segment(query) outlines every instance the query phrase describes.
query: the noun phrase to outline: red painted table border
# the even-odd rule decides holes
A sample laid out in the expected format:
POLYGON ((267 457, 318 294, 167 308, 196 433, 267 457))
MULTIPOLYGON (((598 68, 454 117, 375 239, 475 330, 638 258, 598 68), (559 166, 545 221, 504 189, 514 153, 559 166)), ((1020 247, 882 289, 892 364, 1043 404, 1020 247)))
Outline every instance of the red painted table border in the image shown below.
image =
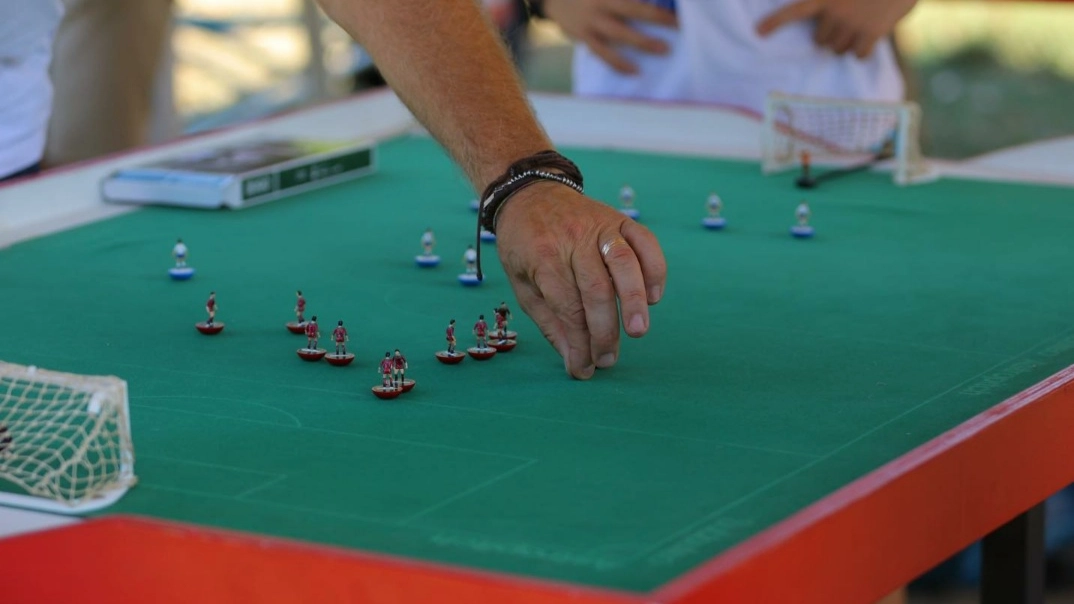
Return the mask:
POLYGON ((105 518, 0 541, 0 572, 4 577, 5 601, 53 602, 106 598, 112 602, 432 602, 491 602, 611 604, 725 602, 825 604, 874 601, 1074 481, 1074 366, 1058 373, 848 485, 649 594, 636 594, 558 583, 134 517, 105 518))

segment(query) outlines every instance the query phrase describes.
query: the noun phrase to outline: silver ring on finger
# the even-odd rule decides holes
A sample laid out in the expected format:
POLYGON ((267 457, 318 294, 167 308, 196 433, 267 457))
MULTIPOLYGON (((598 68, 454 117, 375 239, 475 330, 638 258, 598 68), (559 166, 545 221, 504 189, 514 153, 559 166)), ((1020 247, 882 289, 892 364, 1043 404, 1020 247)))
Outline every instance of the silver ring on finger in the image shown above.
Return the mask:
POLYGON ((607 260, 607 257, 615 247, 622 245, 630 246, 629 244, 623 237, 619 236, 608 241, 601 245, 600 250, 601 255, 604 260, 607 260))

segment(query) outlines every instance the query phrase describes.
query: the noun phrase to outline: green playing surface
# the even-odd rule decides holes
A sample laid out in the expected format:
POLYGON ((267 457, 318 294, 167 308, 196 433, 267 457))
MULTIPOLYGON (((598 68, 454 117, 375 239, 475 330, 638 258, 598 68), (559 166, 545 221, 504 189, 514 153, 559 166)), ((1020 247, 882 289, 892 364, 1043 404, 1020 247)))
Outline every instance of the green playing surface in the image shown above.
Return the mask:
POLYGON ((671 267, 666 299, 653 310, 650 335, 624 342, 620 363, 585 383, 568 380, 556 354, 518 309, 488 243, 488 283, 468 290, 454 281, 475 226, 468 186, 438 148, 426 139, 402 139, 383 144, 380 173, 363 180, 234 213, 148 209, 0 251, 0 288, 7 315, 0 359, 78 373, 114 374, 128 380, 139 484, 109 512, 136 513, 515 573, 632 590, 651 589, 1074 361, 1074 255, 1070 254, 1074 207, 1071 190, 951 180, 899 189, 884 175, 861 174, 834 181, 809 194, 817 237, 795 241, 787 233, 802 195, 790 185, 794 174, 763 178, 755 163, 585 150, 571 152, 586 172, 589 194, 611 200, 626 180, 635 188, 643 222, 659 234, 671 267), (470 344, 469 327, 504 299, 513 307, 520 344, 514 352, 449 368, 434 361, 448 318, 458 318, 460 346, 470 344), (337 319, 345 320, 358 361, 347 369, 306 363, 294 354, 305 339, 287 333, 296 288, 302 289, 326 336, 337 319), (375 400, 376 366, 386 349, 405 351, 417 389, 394 402, 375 400), (187 283, 166 278, 174 238, 186 240, 197 275, 187 283), (209 290, 217 290, 223 334, 209 338, 194 331, 209 290), (423 271, 412 264, 426 226, 435 228, 442 267, 423 271), (728 227, 721 233, 699 227, 711 189, 723 196, 728 227))

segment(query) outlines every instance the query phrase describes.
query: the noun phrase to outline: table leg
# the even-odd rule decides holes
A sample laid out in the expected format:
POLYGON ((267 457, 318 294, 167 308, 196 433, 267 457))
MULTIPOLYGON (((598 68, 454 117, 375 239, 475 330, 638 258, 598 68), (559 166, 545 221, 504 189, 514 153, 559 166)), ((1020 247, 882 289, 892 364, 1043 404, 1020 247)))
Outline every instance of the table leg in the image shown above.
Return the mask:
POLYGON ((981 604, 1044 604, 1044 576, 1045 560, 1044 537, 1044 503, 1042 502, 995 530, 983 539, 982 550, 981 604))

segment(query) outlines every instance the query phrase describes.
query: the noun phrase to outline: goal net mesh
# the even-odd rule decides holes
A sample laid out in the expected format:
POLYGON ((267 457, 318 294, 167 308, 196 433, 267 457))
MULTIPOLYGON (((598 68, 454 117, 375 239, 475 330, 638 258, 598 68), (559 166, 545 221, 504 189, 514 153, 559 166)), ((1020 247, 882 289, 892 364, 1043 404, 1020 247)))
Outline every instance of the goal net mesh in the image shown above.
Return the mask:
POLYGON ((859 165, 883 155, 890 158, 894 181, 899 184, 910 184, 928 179, 932 175, 919 149, 920 109, 913 102, 873 102, 791 96, 772 92, 766 100, 762 141, 763 169, 766 174, 799 166, 802 153, 807 152, 812 163, 839 168, 859 165))
POLYGON ((49 511, 72 512, 89 511, 114 502, 135 482, 133 449, 130 432, 126 382, 114 377, 82 376, 38 369, 0 362, 0 482, 10 483, 22 493, 0 484, 0 502, 49 511))

